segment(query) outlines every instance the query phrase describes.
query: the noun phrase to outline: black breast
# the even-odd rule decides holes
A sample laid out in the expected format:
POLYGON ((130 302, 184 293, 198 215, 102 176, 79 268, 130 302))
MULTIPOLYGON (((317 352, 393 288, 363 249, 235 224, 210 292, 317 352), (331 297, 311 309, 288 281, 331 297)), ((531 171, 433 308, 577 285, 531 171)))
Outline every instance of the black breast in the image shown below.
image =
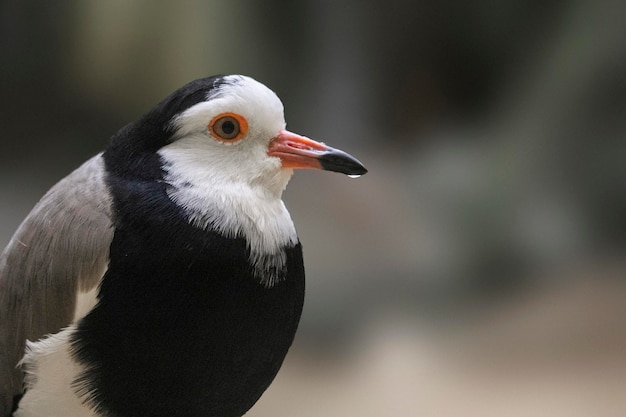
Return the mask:
POLYGON ((76 357, 88 370, 75 384, 83 396, 105 415, 124 417, 149 416, 166 416, 239 417, 253 405, 275 377, 292 342, 302 310, 304 291, 304 275, 301 246, 287 247, 286 279, 271 288, 265 288, 252 274, 245 240, 241 238, 226 238, 215 232, 198 229, 187 222, 183 213, 167 198, 162 184, 154 182, 130 182, 109 178, 117 215, 115 235, 111 247, 110 264, 101 286, 98 304, 79 324, 72 343, 76 357))

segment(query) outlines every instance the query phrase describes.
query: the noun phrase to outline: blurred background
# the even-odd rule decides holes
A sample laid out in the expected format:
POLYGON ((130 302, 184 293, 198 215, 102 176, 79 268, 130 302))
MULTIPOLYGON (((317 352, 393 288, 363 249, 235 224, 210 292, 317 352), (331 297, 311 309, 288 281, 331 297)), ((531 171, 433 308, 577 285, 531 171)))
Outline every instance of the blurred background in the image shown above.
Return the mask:
POLYGON ((360 159, 371 172, 357 180, 326 172, 298 171, 284 195, 304 246, 308 283, 304 315, 296 341, 276 381, 248 415, 252 417, 308 416, 626 416, 626 25, 626 4, 618 1, 429 1, 231 0, 154 2, 146 0, 70 1, 3 0, 0 4, 1 101, 0 204, 0 246, 4 246, 27 213, 49 187, 106 145, 110 135, 187 81, 213 74, 245 73, 265 83, 283 99, 290 129, 348 151, 360 159))

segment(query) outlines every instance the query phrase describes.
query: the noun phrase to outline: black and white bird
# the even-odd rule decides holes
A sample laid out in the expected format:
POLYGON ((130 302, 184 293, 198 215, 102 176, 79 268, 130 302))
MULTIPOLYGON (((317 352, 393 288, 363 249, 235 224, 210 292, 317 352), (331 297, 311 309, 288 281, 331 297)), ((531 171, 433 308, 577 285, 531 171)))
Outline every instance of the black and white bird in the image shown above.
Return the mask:
POLYGON ((92 158, 49 190, 24 221, 0 257, 0 416, 33 417, 176 417, 238 417, 250 409, 274 379, 292 342, 301 315, 304 293, 304 273, 301 245, 281 195, 296 168, 317 168, 357 176, 367 173, 362 164, 348 154, 286 130, 282 103, 270 89, 249 77, 234 75, 198 79, 177 90, 139 119, 116 132, 104 152, 92 158))

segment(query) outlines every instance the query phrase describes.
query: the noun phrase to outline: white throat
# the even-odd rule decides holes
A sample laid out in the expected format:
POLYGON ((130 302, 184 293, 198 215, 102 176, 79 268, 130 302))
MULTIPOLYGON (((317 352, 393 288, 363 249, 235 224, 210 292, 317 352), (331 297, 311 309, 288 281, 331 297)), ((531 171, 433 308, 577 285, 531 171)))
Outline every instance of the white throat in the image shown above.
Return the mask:
POLYGON ((286 262, 285 248, 296 245, 298 240, 294 224, 281 198, 281 193, 292 174, 292 170, 280 170, 272 181, 283 184, 279 191, 259 184, 251 185, 244 181, 225 181, 224 177, 206 169, 207 160, 199 155, 196 159, 183 149, 176 146, 163 148, 158 152, 165 161, 164 172, 164 179, 168 186, 168 196, 188 214, 188 221, 196 227, 214 230, 226 237, 232 238, 241 237, 246 240, 250 253, 250 262, 256 275, 265 286, 271 287, 284 277, 283 272, 286 262))

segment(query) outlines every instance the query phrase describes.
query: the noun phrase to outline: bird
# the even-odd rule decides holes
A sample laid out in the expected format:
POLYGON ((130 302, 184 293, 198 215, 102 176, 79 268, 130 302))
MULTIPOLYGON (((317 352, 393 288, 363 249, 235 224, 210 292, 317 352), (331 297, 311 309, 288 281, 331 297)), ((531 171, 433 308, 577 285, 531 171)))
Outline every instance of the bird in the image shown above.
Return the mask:
POLYGON ((302 247, 282 195, 295 169, 320 169, 358 177, 368 172, 361 162, 347 153, 287 130, 282 102, 270 88, 246 75, 217 75, 191 81, 160 101, 156 106, 112 135, 106 148, 53 186, 39 201, 14 234, 0 258, 0 417, 177 417, 240 417, 249 410, 273 381, 293 341, 303 309, 305 282, 302 247))

